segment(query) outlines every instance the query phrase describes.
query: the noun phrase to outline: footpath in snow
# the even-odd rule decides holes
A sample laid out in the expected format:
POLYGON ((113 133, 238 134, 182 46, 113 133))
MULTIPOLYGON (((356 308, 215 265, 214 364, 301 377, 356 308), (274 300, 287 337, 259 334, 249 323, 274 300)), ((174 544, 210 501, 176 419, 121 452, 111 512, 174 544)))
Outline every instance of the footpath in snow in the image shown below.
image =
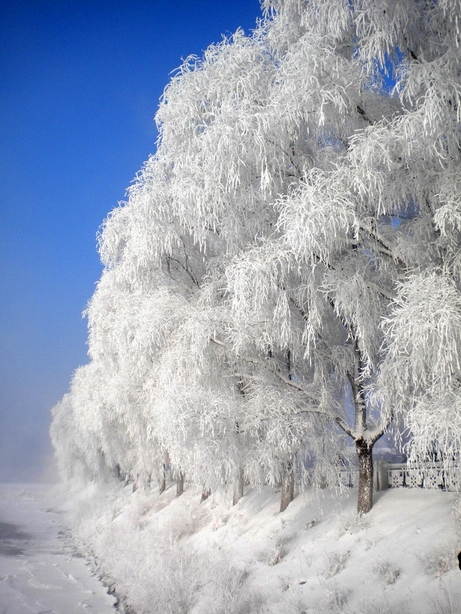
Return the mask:
POLYGON ((79 613, 114 614, 114 599, 92 573, 84 560, 76 554, 70 540, 66 539, 62 515, 53 509, 53 487, 45 485, 22 485, 0 484, 0 614, 72 614, 79 613))

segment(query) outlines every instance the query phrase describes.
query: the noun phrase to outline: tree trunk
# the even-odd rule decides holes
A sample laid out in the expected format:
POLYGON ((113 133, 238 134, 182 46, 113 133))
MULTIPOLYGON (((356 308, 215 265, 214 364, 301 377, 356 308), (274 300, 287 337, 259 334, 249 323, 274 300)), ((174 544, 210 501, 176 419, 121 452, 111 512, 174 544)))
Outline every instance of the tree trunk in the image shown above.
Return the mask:
POLYGON ((165 491, 166 487, 166 474, 165 465, 163 465, 162 468, 160 477, 159 482, 159 495, 163 493, 165 491))
POLYGON ((211 493, 211 489, 206 487, 207 486, 203 486, 201 495, 201 499, 200 501, 201 503, 205 501, 210 495, 211 493))
POLYGON ((122 473, 120 465, 117 463, 114 468, 115 477, 119 480, 122 481, 125 479, 122 477, 122 473))
POLYGON ((372 453, 373 443, 369 443, 362 439, 356 440, 356 449, 358 457, 359 477, 357 511, 359 515, 367 513, 371 510, 373 503, 373 466, 372 453))
POLYGON ((287 461, 282 477, 281 502, 280 508, 280 512, 283 512, 288 506, 294 498, 294 469, 292 461, 287 461))
POLYGON ((166 483, 171 481, 170 464, 170 460, 169 456, 168 451, 164 451, 164 457, 161 469, 162 473, 159 480, 159 494, 162 494, 166 489, 166 483))
POLYGON ((184 484, 185 474, 181 471, 180 470, 177 474, 176 479, 176 497, 178 497, 182 495, 184 491, 184 484))
POLYGON ((234 484, 233 505, 236 505, 239 501, 244 495, 244 477, 243 468, 240 466, 238 476, 234 484))

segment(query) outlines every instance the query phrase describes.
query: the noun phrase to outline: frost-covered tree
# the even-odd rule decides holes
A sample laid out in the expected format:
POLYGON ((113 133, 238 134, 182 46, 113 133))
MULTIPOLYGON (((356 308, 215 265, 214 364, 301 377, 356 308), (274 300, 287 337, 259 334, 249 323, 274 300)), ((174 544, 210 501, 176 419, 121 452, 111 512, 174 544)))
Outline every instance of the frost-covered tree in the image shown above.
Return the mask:
MULTIPOLYGON (((188 63, 167 89, 157 118, 161 123, 161 148, 175 174, 177 213, 199 243, 203 232, 213 231, 226 245, 220 262, 210 274, 215 286, 218 302, 228 305, 233 318, 219 327, 216 342, 241 360, 235 375, 247 396, 247 413, 239 427, 256 433, 255 457, 266 472, 290 479, 297 455, 307 443, 319 466, 334 468, 340 452, 332 453, 326 445, 336 424, 355 440, 361 468, 360 512, 370 509, 372 492, 372 447, 389 423, 389 415, 371 423, 367 414, 364 385, 375 373, 381 341, 379 322, 389 305, 396 266, 378 224, 383 225, 367 201, 358 209, 348 193, 347 175, 337 167, 345 160, 357 133, 386 118, 389 122, 400 108, 371 83, 354 51, 350 11, 346 30, 337 38, 307 27, 288 33, 285 6, 250 39, 240 36, 209 50, 203 61, 188 63), (342 409, 347 396, 352 399, 356 416, 350 426, 342 409)), ((288 23, 299 24, 299 14, 288 23)))
MULTIPOLYGON (((65 407, 72 406, 73 420, 91 435, 92 458, 102 454, 106 464, 146 481, 167 453, 178 472, 207 487, 244 475, 251 483, 284 481, 283 509, 292 496, 295 470, 320 482, 330 481, 345 458, 342 435, 353 441, 360 466, 358 512, 368 512, 372 505, 372 448, 396 415, 410 430, 413 457, 423 457, 436 440, 447 458, 458 455, 461 429, 459 396, 460 314, 460 106, 459 1, 264 0, 264 18, 250 37, 239 31, 231 38, 209 48, 202 59, 188 58, 166 88, 156 117, 160 135, 156 154, 148 160, 130 190, 127 204, 114 210, 105 223, 99 242, 105 270, 88 310, 91 365, 77 374, 65 407), (105 381, 96 395, 90 394, 93 369, 105 381), (395 86, 392 94, 386 88, 386 73, 391 73, 395 86)), ((63 404, 55 416, 65 425, 63 404)))
MULTIPOLYGON (((393 413, 400 417, 411 432, 410 448, 415 459, 427 456, 435 443, 446 459, 459 456, 460 260, 459 174, 460 168, 460 2, 329 2, 320 4, 288 1, 275 5, 281 30, 289 41, 303 39, 302 31, 323 35, 335 48, 335 58, 349 54, 363 69, 362 93, 367 99, 350 99, 346 117, 354 116, 354 107, 364 120, 364 126, 348 135, 333 131, 324 117, 319 118, 329 147, 339 153, 330 167, 317 165, 280 202, 279 230, 285 247, 300 271, 298 283, 307 296, 312 295, 308 318, 314 322, 310 330, 319 350, 324 343, 321 326, 326 320, 313 309, 320 292, 349 334, 347 344, 355 355, 355 372, 345 367, 355 397, 356 417, 354 427, 338 424, 356 440, 359 457, 371 458, 368 450, 393 413), (378 403, 383 411, 382 424, 367 426, 364 386, 376 382, 378 403), (372 98, 373 87, 379 86, 380 72, 393 64, 397 77, 396 92, 391 102, 382 94, 372 98), (303 278, 310 268, 311 291, 303 278), (386 324, 379 332, 380 321, 386 324)), ((372 502, 365 493, 359 489, 359 511, 367 511, 372 502)), ((333 83, 340 84, 339 75, 333 75, 333 83)), ((332 76, 331 65, 325 75, 332 76)))

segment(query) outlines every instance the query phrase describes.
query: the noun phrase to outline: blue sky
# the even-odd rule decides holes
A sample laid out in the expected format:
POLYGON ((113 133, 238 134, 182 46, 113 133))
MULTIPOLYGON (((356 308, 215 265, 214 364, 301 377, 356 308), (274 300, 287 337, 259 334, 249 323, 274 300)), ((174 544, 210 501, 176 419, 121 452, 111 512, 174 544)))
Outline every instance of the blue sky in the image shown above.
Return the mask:
POLYGON ((73 370, 86 362, 86 321, 80 317, 101 273, 95 238, 98 228, 109 211, 121 201, 133 177, 155 147, 156 132, 153 117, 170 73, 190 54, 200 54, 211 43, 241 27, 248 33, 260 15, 259 0, 176 0, 126 0, 122 2, 93 0, 17 0, 0 5, 0 230, 0 481, 28 481, 46 478, 51 452, 48 434, 50 410, 67 390, 73 370))

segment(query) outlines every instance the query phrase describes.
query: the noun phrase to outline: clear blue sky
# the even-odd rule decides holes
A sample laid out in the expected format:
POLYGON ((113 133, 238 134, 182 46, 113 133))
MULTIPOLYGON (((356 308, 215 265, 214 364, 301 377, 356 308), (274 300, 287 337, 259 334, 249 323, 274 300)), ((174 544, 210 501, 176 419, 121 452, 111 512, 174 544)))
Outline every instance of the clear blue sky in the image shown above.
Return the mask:
POLYGON ((144 161, 155 149, 156 132, 153 117, 170 74, 188 54, 200 54, 208 45, 241 26, 248 33, 260 15, 259 0, 149 0, 102 1, 98 0, 17 0, 0 3, 0 327, 0 481, 29 481, 43 478, 51 453, 48 434, 50 411, 68 389, 72 372, 87 361, 86 322, 80 317, 101 273, 95 238, 97 230, 109 211, 124 198, 125 190, 144 161))

